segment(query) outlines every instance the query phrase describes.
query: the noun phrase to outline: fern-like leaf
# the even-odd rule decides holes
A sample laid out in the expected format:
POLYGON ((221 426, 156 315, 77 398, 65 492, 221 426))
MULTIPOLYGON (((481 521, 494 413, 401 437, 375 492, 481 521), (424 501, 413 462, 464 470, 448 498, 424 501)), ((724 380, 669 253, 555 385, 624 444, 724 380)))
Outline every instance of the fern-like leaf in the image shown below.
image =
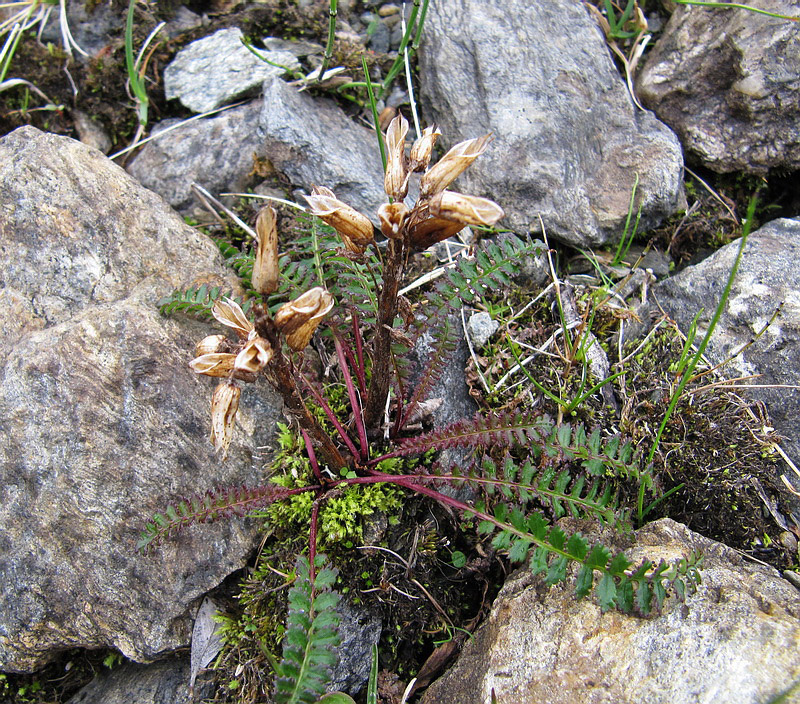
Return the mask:
POLYGON ((238 297, 234 297, 230 291, 226 291, 220 287, 209 287, 205 285, 197 287, 190 287, 183 291, 176 290, 171 294, 159 300, 157 304, 160 312, 164 315, 179 313, 202 319, 213 319, 212 310, 214 303, 222 297, 229 297, 237 301, 246 314, 252 305, 252 301, 244 301, 238 297))
POLYGON ((576 597, 583 598, 593 590, 603 611, 615 608, 627 613, 635 608, 642 613, 648 614, 654 601, 660 610, 670 588, 681 599, 695 590, 700 581, 699 568, 703 558, 695 554, 669 565, 663 562, 657 566, 646 560, 631 572, 631 563, 623 553, 612 554, 604 545, 596 544, 590 548, 585 538, 579 533, 568 534, 558 525, 551 526, 541 512, 535 511, 527 515, 518 509, 511 510, 504 504, 496 505, 492 514, 487 514, 481 505, 476 506, 476 512, 482 519, 478 527, 479 532, 486 534, 495 533, 491 543, 496 549, 506 551, 513 562, 527 562, 534 574, 543 573, 547 584, 552 585, 567 580, 567 570, 570 564, 579 564, 575 585, 576 597))
POLYGON ((443 428, 400 441, 396 450, 372 461, 376 463, 385 458, 421 454, 432 449, 441 450, 456 447, 465 447, 482 448, 491 445, 505 447, 515 444, 524 445, 530 443, 541 444, 552 428, 552 423, 543 416, 518 413, 506 413, 498 415, 477 415, 471 419, 460 420, 443 428))
MULTIPOLYGON (((325 687, 330 677, 330 671, 336 662, 335 647, 339 644, 337 606, 340 597, 331 588, 336 579, 337 571, 327 568, 318 569, 312 586, 308 559, 301 556, 297 561, 295 582, 288 595, 288 612, 282 662, 277 666, 274 701, 278 704, 314 704, 325 691, 325 687)), ((315 561, 318 568, 324 566, 324 555, 318 555, 315 561)))
POLYGON ((510 278, 519 272, 524 261, 539 255, 542 250, 542 243, 531 241, 525 242, 513 235, 505 238, 499 243, 489 240, 483 241, 477 250, 474 258, 461 257, 456 260, 456 266, 447 270, 437 281, 432 292, 428 296, 428 302, 423 310, 423 318, 417 324, 417 330, 413 338, 414 343, 427 330, 434 326, 441 317, 457 310, 462 302, 467 303, 499 287, 507 287, 510 283, 510 278))
POLYGON ((272 484, 254 488, 234 487, 210 491, 203 495, 184 499, 167 506, 163 512, 154 514, 151 520, 145 527, 137 544, 137 550, 145 551, 190 525, 211 522, 234 515, 242 516, 257 508, 261 508, 274 502, 308 489, 289 489, 272 484))

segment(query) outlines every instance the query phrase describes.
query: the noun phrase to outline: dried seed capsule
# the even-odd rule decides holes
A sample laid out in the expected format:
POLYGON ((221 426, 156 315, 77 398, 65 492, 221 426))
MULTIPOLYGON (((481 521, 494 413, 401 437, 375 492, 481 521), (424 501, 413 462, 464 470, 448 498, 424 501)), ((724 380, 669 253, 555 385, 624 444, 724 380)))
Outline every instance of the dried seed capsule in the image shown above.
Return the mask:
POLYGON ((504 212, 500 206, 491 200, 479 197, 466 195, 448 191, 443 191, 433 196, 429 203, 429 211, 432 216, 460 222, 464 224, 492 227, 504 216, 504 212))
POLYGON ((206 337, 198 343, 195 348, 195 356, 198 357, 208 354, 221 352, 224 348, 227 339, 225 335, 219 334, 215 335, 210 335, 206 337))
POLYGON ((331 309, 334 303, 332 295, 322 287, 316 287, 306 292, 293 301, 287 303, 280 307, 275 316, 274 321, 279 330, 286 336, 287 342, 292 349, 296 351, 302 350, 307 346, 314 331, 323 318, 331 309))
POLYGON ((409 211, 407 206, 401 202, 393 202, 395 203, 381 205, 378 211, 378 215, 381 225, 381 231, 387 238, 394 239, 401 237, 403 228, 409 211))
POLYGON ((464 223, 454 221, 441 218, 428 218, 417 223, 409 228, 409 241, 412 247, 420 251, 426 249, 436 243, 444 240, 455 235, 465 227, 464 223))
POLYGON ((391 122, 386 134, 386 154, 387 158, 384 185, 386 194, 391 198, 397 201, 402 201, 407 194, 409 173, 406 162, 405 151, 405 139, 409 128, 408 121, 399 113, 391 122))
POLYGON ((348 250, 358 253, 363 253, 366 248, 374 239, 374 229, 370 220, 350 206, 337 199, 329 188, 315 187, 312 191, 312 196, 303 196, 309 204, 311 213, 336 229, 348 250))
POLYGON ((493 138, 490 133, 481 137, 465 141, 455 145, 432 167, 422 176, 420 183, 420 192, 422 197, 428 197, 445 189, 479 156, 484 152, 493 138))
POLYGON ((273 354, 273 349, 268 341, 260 337, 255 337, 246 344, 236 357, 234 363, 234 369, 237 371, 242 371, 256 374, 265 368, 267 364, 271 361, 273 354))
POLYGON ((252 275, 252 283, 255 290, 262 294, 267 295, 277 290, 279 273, 278 268, 278 248, 277 215, 275 209, 269 205, 259 211, 255 225, 258 241, 252 275))
POLYGON ((212 308, 212 313, 217 320, 223 324, 234 329, 237 335, 242 338, 247 338, 253 330, 253 324, 248 320, 239 304, 229 298, 223 298, 216 301, 212 308))
POLYGON ((412 147, 409 158, 409 170, 413 172, 420 172, 426 170, 430 161, 433 148, 437 139, 442 133, 434 123, 423 130, 422 135, 417 139, 412 147))
POLYGON ((211 430, 210 439, 216 450, 222 450, 224 458, 227 454, 232 438, 236 414, 238 410, 241 389, 234 382, 223 382, 217 386, 212 397, 211 406, 211 430))
POLYGON ((196 373, 214 377, 227 377, 233 371, 236 355, 229 353, 207 353, 197 357, 189 363, 190 368, 196 373))

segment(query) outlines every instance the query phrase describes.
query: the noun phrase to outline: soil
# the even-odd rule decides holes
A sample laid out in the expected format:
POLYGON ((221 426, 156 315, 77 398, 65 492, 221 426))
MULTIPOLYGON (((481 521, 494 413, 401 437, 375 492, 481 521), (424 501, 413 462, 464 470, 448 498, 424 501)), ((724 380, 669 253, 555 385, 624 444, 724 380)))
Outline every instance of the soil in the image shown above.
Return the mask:
MULTIPOLYGON (((403 509, 398 526, 386 529, 385 542, 398 558, 373 550, 337 562, 345 584, 384 619, 384 635, 381 644, 381 684, 387 701, 398 701, 403 684, 428 663, 432 677, 457 651, 458 645, 486 614, 510 567, 489 545, 461 529, 460 520, 426 501, 412 500, 403 509), (414 581, 425 585, 428 597, 409 600, 404 594, 421 594, 414 581), (465 565, 453 567, 453 551, 464 553, 465 565), (414 560, 413 571, 400 559, 414 560)), ((780 570, 798 569, 798 558, 762 499, 783 495, 770 438, 762 435, 762 427, 769 425, 764 408, 724 388, 696 391, 708 381, 704 379, 687 388, 687 399, 667 428, 653 470, 656 489, 668 497, 655 505, 648 518, 667 516, 780 570)), ((31 81, 61 108, 43 110, 44 102, 24 86, 5 91, 0 109, 0 136, 24 124, 79 139, 74 110, 82 110, 108 135, 113 152, 130 144, 138 124, 126 87, 123 33, 126 4, 118 0, 112 5, 119 14, 119 32, 87 62, 69 62, 61 49, 26 40, 19 44, 9 75, 31 81)), ((692 165, 693 170, 716 190, 724 204, 708 193, 698 180, 687 178, 687 190, 696 207, 690 214, 676 216, 642 240, 666 254, 677 270, 700 259, 741 234, 728 209, 741 214, 754 191, 760 187, 759 223, 800 212, 796 174, 760 177, 717 175, 692 165)), ((225 0, 153 3, 150 10, 138 10, 134 41, 138 47, 158 21, 171 19, 181 3, 207 16, 209 23, 158 44, 147 65, 152 122, 171 117, 189 117, 188 111, 164 98, 161 71, 183 45, 220 28, 238 25, 248 36, 288 36, 326 43, 328 2, 318 1, 301 10, 290 0, 269 0, 255 4, 225 0)), ((586 403, 577 419, 591 426, 609 424, 640 445, 649 441, 664 412, 674 377, 671 366, 681 354, 682 339, 671 329, 655 338, 649 354, 633 359, 628 370, 627 404, 616 414, 598 404, 586 403)), ((35 675, 0 674, 0 700, 18 703, 64 702, 104 667, 110 652, 71 651, 35 675)), ((243 639, 222 657, 220 684, 237 677, 241 685, 236 695, 220 688, 216 701, 256 701, 266 662, 257 652, 257 641, 243 639)), ((253 569, 243 581, 238 601, 240 612, 261 613, 266 604, 275 611, 274 595, 282 583, 278 575, 253 569)), ((471 362, 466 372, 481 406, 495 408, 519 401, 486 397, 477 384, 477 367, 487 376, 502 374, 514 362, 498 348, 471 362)), ((557 327, 548 305, 542 305, 508 329, 536 345, 547 339, 557 327)), ((337 40, 333 62, 353 65, 362 48, 337 40)), ((493 302, 497 305, 524 305, 533 294, 523 288, 493 302)), ((267 543, 266 554, 285 566, 291 551, 267 543)), ((539 379, 554 378, 564 370, 550 366, 534 370, 539 379)), ((423 272, 431 262, 420 258, 415 271, 423 272)), ((542 408, 553 414, 557 411, 545 401, 542 408)), ((562 252, 564 262, 575 253, 562 252)), ((355 3, 354 15, 365 8, 355 3)))

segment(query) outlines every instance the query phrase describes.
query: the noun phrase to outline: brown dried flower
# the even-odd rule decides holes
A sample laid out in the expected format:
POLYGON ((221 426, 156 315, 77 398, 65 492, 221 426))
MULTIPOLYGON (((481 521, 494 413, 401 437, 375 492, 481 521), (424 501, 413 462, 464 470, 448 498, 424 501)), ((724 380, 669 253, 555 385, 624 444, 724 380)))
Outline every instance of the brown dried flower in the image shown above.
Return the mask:
POLYGON ((260 210, 256 219, 255 228, 258 237, 258 241, 252 275, 252 283, 255 290, 264 295, 272 293, 277 289, 279 276, 278 263, 278 247, 277 214, 274 208, 270 206, 265 206, 260 210))
POLYGON ((409 242, 413 248, 420 251, 426 249, 434 244, 453 236, 459 232, 465 227, 464 223, 446 219, 431 217, 420 221, 413 225, 409 229, 409 242))
POLYGON ((195 355, 198 357, 207 354, 222 352, 224 350, 227 339, 225 335, 219 334, 214 335, 210 335, 204 338, 195 346, 195 355))
POLYGON ((236 355, 231 353, 215 353, 203 354, 197 357, 189 363, 190 368, 196 373, 214 377, 228 377, 234 368, 234 364, 236 359, 236 355))
POLYGON ((320 287, 314 287, 294 300, 281 306, 275 316, 274 321, 277 327, 283 332, 290 347, 296 351, 302 350, 307 346, 314 331, 323 318, 331 309, 334 303, 332 295, 326 290, 320 287))
POLYGON ((388 238, 392 239, 396 239, 402 235, 402 230, 409 212, 408 208, 403 202, 393 202, 395 203, 381 205, 378 211, 378 216, 380 221, 382 233, 388 238))
POLYGON ((218 321, 227 326, 233 328, 237 335, 241 338, 248 338, 254 328, 253 324, 248 320, 239 304, 229 298, 221 298, 215 302, 212 308, 212 314, 218 321))
POLYGON ((234 370, 242 372, 247 372, 255 374, 263 370, 273 357, 273 349, 268 341, 260 337, 255 337, 247 342, 243 349, 236 355, 234 363, 234 370))
POLYGON ((500 206, 489 199, 446 191, 442 191, 433 196, 429 203, 429 211, 432 216, 460 222, 466 225, 479 225, 492 227, 504 216, 504 212, 500 206))
POLYGON ((314 187, 311 196, 304 196, 310 207, 310 212, 337 230, 348 250, 358 253, 363 253, 366 248, 374 239, 373 235, 374 229, 370 220, 350 206, 337 199, 331 190, 323 187, 314 187))
POLYGON ((407 120, 399 113, 391 122, 386 133, 386 166, 384 184, 386 194, 391 198, 397 201, 402 201, 408 193, 408 179, 410 173, 407 168, 405 153, 405 140, 409 127, 407 120))
POLYGON ((411 149, 409 160, 409 170, 413 172, 418 172, 425 171, 429 164, 433 148, 438 137, 442 134, 437 125, 433 124, 424 129, 421 136, 416 140, 411 149))
POLYGON ((420 192, 422 197, 429 197, 445 189, 479 156, 484 153, 492 139, 492 135, 488 134, 481 137, 465 141, 455 145, 432 167, 422 176, 420 183, 420 192))
POLYGON ((222 450, 224 459, 226 455, 232 439, 236 413, 237 413, 241 394, 241 389, 234 382, 228 381, 218 385, 213 394, 211 404, 211 428, 210 439, 216 450, 222 450))

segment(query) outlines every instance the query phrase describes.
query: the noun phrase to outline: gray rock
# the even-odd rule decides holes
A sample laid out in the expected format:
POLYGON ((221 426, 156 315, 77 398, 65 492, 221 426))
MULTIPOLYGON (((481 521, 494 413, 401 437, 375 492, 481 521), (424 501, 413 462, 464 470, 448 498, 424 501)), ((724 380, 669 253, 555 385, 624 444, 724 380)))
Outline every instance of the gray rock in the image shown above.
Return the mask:
MULTIPOLYGON (((699 7, 677 6, 664 31, 639 73, 637 87, 639 98, 678 134, 685 148, 700 159, 704 165, 718 172, 743 171, 763 173, 772 168, 795 170, 800 168, 800 140, 797 129, 797 116, 800 111, 800 69, 797 58, 800 47, 800 27, 797 23, 740 9, 711 10, 699 7)), ((794 3, 769 0, 758 7, 781 13, 796 14, 794 3)))
POLYGON ((259 397, 257 419, 245 399, 228 461, 215 457, 208 441, 211 382, 196 378, 187 368, 195 341, 210 330, 208 325, 160 317, 154 304, 160 296, 199 279, 230 285, 216 248, 102 154, 74 140, 23 127, 0 140, 0 282, 0 319, 5 331, 0 347, 0 670, 33 671, 67 647, 116 648, 129 658, 142 662, 189 643, 191 604, 243 564, 257 540, 257 525, 239 519, 189 528, 150 556, 139 555, 134 546, 145 521, 177 496, 193 495, 215 486, 258 482, 261 462, 256 449, 270 438, 278 402, 252 388, 247 393, 259 397))
POLYGON ((468 329, 471 343, 475 349, 480 349, 486 344, 499 327, 499 323, 495 320, 493 320, 488 312, 480 312, 472 314, 468 321, 468 329))
MULTIPOLYGON (((127 663, 100 674, 70 699, 66 704, 191 704, 199 699, 190 697, 188 685, 190 667, 188 657, 171 658, 148 665, 127 663)), ((195 687, 195 698, 199 693, 199 687, 195 687)))
MULTIPOLYGON (((197 201, 191 189, 192 183, 197 183, 215 195, 225 191, 240 191, 247 183, 248 175, 253 169, 254 157, 264 157, 262 141, 257 135, 257 123, 261 104, 257 101, 222 112, 216 116, 191 122, 146 144, 127 168, 128 172, 147 188, 159 194, 174 208, 186 213, 197 201)), ((154 136, 179 120, 166 120, 153 128, 154 136)))
MULTIPOLYGON (((239 28, 227 28, 191 43, 179 52, 164 71, 164 88, 167 99, 178 98, 183 105, 197 113, 202 113, 216 108, 239 97, 257 91, 265 79, 271 76, 281 76, 286 70, 262 61, 247 49, 241 42, 243 35, 239 28)), ((272 62, 292 71, 300 67, 295 55, 288 52, 276 52, 265 50, 264 55, 272 62)))
POLYGON ((377 644, 380 638, 382 626, 380 618, 366 609, 355 607, 343 599, 337 608, 340 619, 338 630, 341 644, 336 648, 337 662, 333 670, 331 679, 327 686, 328 691, 342 691, 355 695, 362 689, 368 680, 371 663, 371 654, 372 646, 377 644))
MULTIPOLYGON (((465 647, 455 666, 427 690, 422 704, 461 704, 465 702, 490 702, 493 689, 498 702, 525 702, 615 704, 696 704, 703 701, 718 704, 758 704, 788 688, 800 675, 800 593, 771 568, 747 562, 735 550, 707 539, 670 520, 664 518, 637 531, 634 546, 626 551, 635 564, 646 558, 654 561, 684 558, 691 550, 701 550, 705 556, 702 585, 684 604, 669 596, 660 615, 647 620, 614 612, 603 613, 592 599, 575 600, 571 584, 547 588, 541 576, 533 577, 528 569, 519 571, 505 584, 494 604, 488 620, 465 647)), ((618 539, 618 547, 626 548, 625 539, 618 539)), ((796 694, 789 702, 800 701, 796 694)))
MULTIPOLYGON (((755 384, 800 385, 800 294, 800 219, 779 219, 766 224, 750 236, 725 309, 706 350, 706 356, 715 364, 724 361, 739 350, 761 330, 782 302, 784 306, 779 317, 753 345, 732 360, 723 370, 729 378, 761 373, 755 384)), ((660 283, 655 289, 656 299, 685 332, 698 310, 703 309, 698 326, 698 341, 703 338, 720 299, 740 244, 733 241, 699 264, 685 269, 675 276, 660 283)), ((797 460, 800 456, 800 430, 796 421, 800 411, 800 391, 795 388, 762 388, 751 390, 750 395, 767 403, 772 421, 779 433, 789 439, 784 448, 797 460)))
POLYGON ((640 175, 637 200, 642 204, 642 228, 648 228, 676 210, 682 197, 682 154, 676 136, 650 113, 637 111, 613 62, 601 33, 580 2, 565 0, 533 3, 522 0, 444 0, 429 7, 419 56, 422 104, 429 118, 440 124, 447 145, 493 131, 496 141, 455 183, 454 190, 495 199, 507 212, 502 224, 518 232, 540 231, 539 214, 549 235, 577 247, 596 246, 618 240, 623 230, 636 174, 640 175))
POLYGON ((299 92, 277 78, 264 84, 264 100, 259 125, 259 133, 262 137, 266 154, 276 168, 288 177, 292 183, 310 190, 312 184, 331 188, 339 199, 375 220, 378 207, 387 201, 383 188, 383 173, 375 132, 352 122, 337 105, 326 99, 316 99, 307 93, 299 92))

